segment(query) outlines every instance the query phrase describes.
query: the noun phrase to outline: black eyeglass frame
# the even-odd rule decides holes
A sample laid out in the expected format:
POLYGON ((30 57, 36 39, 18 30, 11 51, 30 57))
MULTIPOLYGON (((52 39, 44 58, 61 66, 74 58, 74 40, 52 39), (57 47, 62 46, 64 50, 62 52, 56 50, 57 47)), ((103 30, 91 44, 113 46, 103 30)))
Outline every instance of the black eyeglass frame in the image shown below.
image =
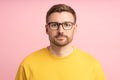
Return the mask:
POLYGON ((74 22, 65 22, 61 23, 57 22, 50 22, 46 24, 50 27, 50 29, 54 30, 58 30, 61 24, 63 26, 61 27, 65 30, 71 30, 75 24, 74 22), (50 25, 53 24, 57 25, 57 28, 53 29, 53 27, 52 29, 50 25), (67 29, 66 27, 65 29, 65 24, 69 24, 68 23, 72 26, 71 27, 67 29))

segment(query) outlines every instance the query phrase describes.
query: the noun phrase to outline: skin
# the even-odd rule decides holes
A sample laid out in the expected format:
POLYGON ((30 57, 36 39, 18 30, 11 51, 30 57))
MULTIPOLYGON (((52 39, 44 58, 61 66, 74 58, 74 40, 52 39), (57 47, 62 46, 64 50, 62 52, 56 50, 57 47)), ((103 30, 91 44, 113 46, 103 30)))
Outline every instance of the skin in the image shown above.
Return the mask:
MULTIPOLYGON (((73 39, 74 34, 76 30, 77 25, 75 24, 71 30, 64 30, 61 24, 58 30, 51 30, 47 24, 46 27, 46 33, 48 34, 50 42, 50 46, 48 48, 52 54, 58 57, 64 57, 68 55, 73 51, 73 47, 72 47, 71 43, 73 39)), ((65 21, 70 22, 74 22, 74 18, 72 14, 68 12, 54 12, 56 13, 52 13, 48 18, 48 23, 51 22, 60 22, 58 23, 67 22, 65 21)))

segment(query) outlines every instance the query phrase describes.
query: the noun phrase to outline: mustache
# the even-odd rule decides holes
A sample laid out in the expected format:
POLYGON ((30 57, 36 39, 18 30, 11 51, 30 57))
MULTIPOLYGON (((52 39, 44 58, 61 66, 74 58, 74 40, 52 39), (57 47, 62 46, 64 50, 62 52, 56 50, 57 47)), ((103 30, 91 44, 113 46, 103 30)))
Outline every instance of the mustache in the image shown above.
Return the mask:
POLYGON ((56 38, 61 37, 67 37, 67 36, 61 33, 59 33, 55 36, 56 38))

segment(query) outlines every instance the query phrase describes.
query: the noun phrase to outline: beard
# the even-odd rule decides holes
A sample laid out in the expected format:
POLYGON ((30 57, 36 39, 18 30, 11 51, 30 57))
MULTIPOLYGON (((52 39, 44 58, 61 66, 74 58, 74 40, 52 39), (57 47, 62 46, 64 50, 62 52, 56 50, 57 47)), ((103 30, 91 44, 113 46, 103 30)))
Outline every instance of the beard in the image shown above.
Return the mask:
POLYGON ((51 43, 52 43, 57 46, 61 47, 65 46, 70 43, 71 43, 73 39, 73 35, 69 37, 65 35, 61 34, 63 33, 58 33, 57 35, 52 38, 49 37, 51 43))

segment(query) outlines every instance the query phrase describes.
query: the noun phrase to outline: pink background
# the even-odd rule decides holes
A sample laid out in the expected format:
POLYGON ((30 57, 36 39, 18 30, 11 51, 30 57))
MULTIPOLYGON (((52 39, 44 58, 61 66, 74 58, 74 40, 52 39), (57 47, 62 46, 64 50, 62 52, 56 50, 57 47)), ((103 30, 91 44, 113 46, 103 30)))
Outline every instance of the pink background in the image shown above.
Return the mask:
POLYGON ((82 50, 89 53, 90 54, 96 58, 100 63, 102 67, 107 80, 120 80, 120 1, 118 0, 88 0, 69 0, 71 1, 65 0, 42 0, 38 1, 32 0, 34 1, 26 0, 21 1, 11 0, 6 0, 2 1, 2 0, 0 2, 0 80, 14 80, 15 75, 19 65, 23 58, 32 52, 48 45, 49 45, 49 41, 47 36, 45 32, 45 26, 44 28, 45 22, 45 16, 47 11, 53 4, 60 3, 65 3, 73 7, 75 10, 77 14, 77 19, 78 29, 75 35, 73 42, 73 44, 82 50))

